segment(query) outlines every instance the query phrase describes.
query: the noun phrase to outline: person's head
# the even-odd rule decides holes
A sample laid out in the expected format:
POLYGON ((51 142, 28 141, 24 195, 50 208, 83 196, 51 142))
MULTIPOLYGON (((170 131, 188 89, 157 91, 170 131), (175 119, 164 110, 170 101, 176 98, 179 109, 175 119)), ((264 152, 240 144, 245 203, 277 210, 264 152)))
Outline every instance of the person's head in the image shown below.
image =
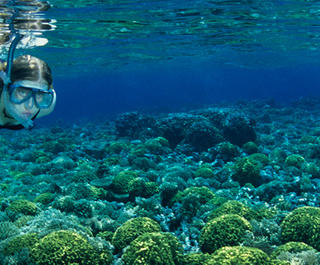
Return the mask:
POLYGON ((32 127, 32 118, 42 109, 49 108, 53 101, 54 93, 52 86, 52 76, 51 71, 47 63, 35 57, 28 55, 24 55, 15 59, 13 63, 10 78, 11 82, 3 92, 5 107, 6 112, 25 127, 28 128, 32 127))

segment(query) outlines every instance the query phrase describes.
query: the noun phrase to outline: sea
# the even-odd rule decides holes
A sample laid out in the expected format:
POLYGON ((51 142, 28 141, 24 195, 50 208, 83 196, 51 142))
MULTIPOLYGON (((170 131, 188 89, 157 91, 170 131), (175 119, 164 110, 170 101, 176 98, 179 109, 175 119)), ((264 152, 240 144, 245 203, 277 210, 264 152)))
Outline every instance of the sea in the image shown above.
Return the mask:
POLYGON ((232 264, 241 265, 320 265, 320 4, 318 0, 7 0, 0 0, 0 59, 7 60, 10 45, 18 32, 24 36, 15 49, 14 58, 27 53, 46 61, 51 68, 57 99, 54 112, 35 120, 35 127, 31 130, 0 130, 0 264, 39 265, 43 264, 188 265, 232 264))

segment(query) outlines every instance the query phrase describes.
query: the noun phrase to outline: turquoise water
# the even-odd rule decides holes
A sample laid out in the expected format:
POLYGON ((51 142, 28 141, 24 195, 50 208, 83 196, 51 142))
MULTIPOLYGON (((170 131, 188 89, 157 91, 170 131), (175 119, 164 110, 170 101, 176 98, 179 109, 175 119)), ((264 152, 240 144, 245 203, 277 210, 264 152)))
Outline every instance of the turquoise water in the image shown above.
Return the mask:
POLYGON ((56 27, 54 31, 43 32, 44 37, 50 42, 42 48, 32 49, 30 52, 47 59, 58 75, 62 75, 67 68, 69 72, 85 71, 110 70, 118 69, 127 65, 137 65, 149 63, 169 63, 176 60, 181 60, 187 63, 207 61, 229 64, 245 67, 279 67, 294 64, 317 63, 319 40, 319 3, 315 1, 292 0, 288 1, 273 0, 269 1, 180 1, 50 1, 51 9, 37 15, 53 20, 56 27))

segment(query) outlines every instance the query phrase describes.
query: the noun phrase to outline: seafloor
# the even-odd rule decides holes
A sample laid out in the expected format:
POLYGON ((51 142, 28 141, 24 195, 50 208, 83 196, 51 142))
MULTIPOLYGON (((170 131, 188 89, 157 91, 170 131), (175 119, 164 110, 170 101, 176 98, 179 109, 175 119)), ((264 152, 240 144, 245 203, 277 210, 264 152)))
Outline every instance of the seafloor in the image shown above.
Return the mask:
POLYGON ((276 264, 320 264, 320 100, 304 98, 287 105, 282 105, 272 100, 241 102, 234 104, 223 104, 176 113, 151 114, 134 112, 120 114, 115 120, 65 126, 59 125, 31 130, 13 131, 1 130, 0 194, 1 200, 0 211, 0 264, 148 264, 152 265, 241 264, 251 265, 276 264))

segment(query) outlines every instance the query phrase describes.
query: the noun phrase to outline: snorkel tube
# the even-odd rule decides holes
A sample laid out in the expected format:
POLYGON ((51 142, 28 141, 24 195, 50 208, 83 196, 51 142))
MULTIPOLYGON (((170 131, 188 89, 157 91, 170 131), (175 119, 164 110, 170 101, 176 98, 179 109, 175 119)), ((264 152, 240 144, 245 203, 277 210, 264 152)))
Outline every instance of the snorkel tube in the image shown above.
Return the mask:
POLYGON ((16 47, 19 42, 23 37, 24 36, 19 33, 15 33, 15 36, 9 48, 7 60, 6 70, 5 72, 3 71, 0 72, 0 79, 1 77, 4 83, 4 89, 8 89, 8 86, 11 82, 11 76, 12 66, 14 54, 16 47))
MULTIPOLYGON (((8 53, 7 60, 6 70, 0 72, 0 77, 3 81, 3 88, 2 95, 4 103, 4 112, 9 114, 17 121, 27 129, 31 129, 33 126, 33 122, 31 119, 27 119, 21 116, 14 105, 14 104, 10 103, 9 97, 10 93, 9 88, 10 90, 11 77, 12 67, 13 63, 14 53, 19 42, 23 37, 20 33, 15 30, 14 25, 14 19, 19 15, 19 11, 17 8, 13 8, 13 14, 8 20, 9 29, 12 37, 12 41, 10 45, 8 53)), ((13 6, 17 3, 13 0, 9 3, 13 6)))
POLYGON ((10 115, 17 121, 27 129, 32 129, 34 125, 32 120, 28 118, 21 116, 17 110, 15 105, 14 104, 10 102, 10 92, 11 74, 13 62, 14 54, 16 48, 19 42, 23 37, 24 36, 19 33, 15 33, 14 38, 9 48, 9 50, 7 60, 6 71, 0 73, 0 76, 3 80, 4 84, 3 91, 2 95, 4 98, 5 111, 10 115))
MULTIPOLYGON (((15 50, 19 42, 23 37, 14 27, 14 19, 18 16, 19 12, 18 8, 14 8, 14 11, 12 15, 8 20, 9 29, 12 36, 13 36, 13 40, 10 45, 8 53, 7 60, 6 71, 1 71, 0 74, 0 79, 1 77, 4 83, 4 90, 8 89, 8 84, 10 84, 11 80, 11 76, 12 64, 15 50)), ((13 5, 15 4, 15 0, 12 0, 10 4, 13 5)))
POLYGON ((10 46, 7 59, 6 74, 6 75, 9 80, 10 83, 11 81, 11 73, 13 60, 14 54, 16 47, 19 42, 23 37, 24 36, 19 33, 15 33, 15 36, 10 46))

